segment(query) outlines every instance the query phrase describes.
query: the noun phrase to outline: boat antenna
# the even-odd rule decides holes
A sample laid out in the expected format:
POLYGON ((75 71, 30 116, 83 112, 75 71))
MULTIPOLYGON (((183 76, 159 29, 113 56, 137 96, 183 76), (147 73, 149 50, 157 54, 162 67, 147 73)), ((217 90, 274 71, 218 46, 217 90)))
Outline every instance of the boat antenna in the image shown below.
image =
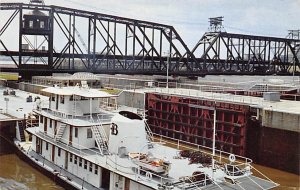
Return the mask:
POLYGON ((224 28, 223 24, 224 18, 223 16, 218 16, 220 17, 215 17, 209 18, 209 21, 210 25, 209 30, 212 32, 221 32, 225 29, 224 28))

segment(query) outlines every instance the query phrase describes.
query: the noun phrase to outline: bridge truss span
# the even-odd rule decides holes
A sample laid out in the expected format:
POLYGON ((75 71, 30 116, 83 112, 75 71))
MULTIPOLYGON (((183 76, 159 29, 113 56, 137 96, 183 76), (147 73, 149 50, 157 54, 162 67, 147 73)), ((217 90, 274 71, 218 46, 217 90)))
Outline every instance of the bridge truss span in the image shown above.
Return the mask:
POLYGON ((299 40, 285 38, 281 38, 261 36, 256 36, 223 32, 209 32, 205 33, 193 49, 192 53, 198 57, 200 57, 203 68, 208 71, 232 72, 236 72, 244 74, 246 73, 265 74, 280 74, 289 73, 296 69, 300 68, 299 60, 300 56, 299 51, 299 40))
POLYGON ((0 44, 0 55, 9 56, 16 66, 16 71, 25 71, 72 72, 88 71, 96 73, 125 74, 158 74, 165 75, 167 70, 170 75, 199 76, 209 74, 246 74, 250 75, 261 74, 286 74, 300 70, 299 57, 299 40, 292 39, 245 35, 222 32, 211 32, 205 33, 193 49, 190 49, 173 26, 158 23, 139 20, 52 5, 13 3, 0 3, 0 11, 11 11, 10 17, 0 22, 0 44), (18 37, 15 42, 6 42, 4 36, 14 19, 18 21, 18 37), (10 48, 9 43, 17 44, 17 48, 10 48))

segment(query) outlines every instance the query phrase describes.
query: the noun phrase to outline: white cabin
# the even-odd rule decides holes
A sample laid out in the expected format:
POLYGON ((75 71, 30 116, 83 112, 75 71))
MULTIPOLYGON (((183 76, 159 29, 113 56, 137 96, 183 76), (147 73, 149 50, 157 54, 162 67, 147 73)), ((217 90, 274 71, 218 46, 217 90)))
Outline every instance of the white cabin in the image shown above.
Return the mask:
MULTIPOLYGON (((48 104, 43 103, 38 103, 37 109, 33 111, 39 115, 39 123, 37 127, 26 129, 32 136, 32 148, 35 158, 40 157, 42 161, 53 165, 58 168, 53 172, 62 171, 67 172, 83 180, 88 189, 129 189, 151 189, 146 186, 131 180, 127 177, 115 173, 107 166, 102 165, 107 161, 106 156, 122 155, 125 156, 130 152, 148 152, 148 140, 144 121, 138 116, 129 112, 124 111, 119 113, 108 112, 100 109, 101 105, 100 99, 105 98, 112 98, 117 96, 95 89, 91 89, 86 86, 65 87, 55 86, 44 89, 43 91, 49 93, 50 96, 48 104)), ((115 161, 110 158, 111 165, 116 165, 115 161)))

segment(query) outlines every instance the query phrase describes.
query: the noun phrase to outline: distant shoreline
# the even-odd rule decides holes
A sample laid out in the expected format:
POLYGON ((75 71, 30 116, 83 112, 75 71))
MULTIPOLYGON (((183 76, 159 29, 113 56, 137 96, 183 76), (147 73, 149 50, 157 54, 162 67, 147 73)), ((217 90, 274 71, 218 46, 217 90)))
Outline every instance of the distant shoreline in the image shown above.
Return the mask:
MULTIPOLYGON (((8 63, 2 63, 2 62, 0 62, 0 69, 2 68, 17 68, 17 66, 14 63, 8 64, 8 63)), ((0 70, 1 71, 1 70, 0 70)))

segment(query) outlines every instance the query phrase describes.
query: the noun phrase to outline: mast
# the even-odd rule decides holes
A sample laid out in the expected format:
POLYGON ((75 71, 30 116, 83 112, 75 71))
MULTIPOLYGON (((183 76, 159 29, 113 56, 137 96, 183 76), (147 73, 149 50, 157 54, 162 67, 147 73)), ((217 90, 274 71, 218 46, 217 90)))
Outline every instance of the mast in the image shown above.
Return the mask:
POLYGON ((213 116, 214 114, 213 121, 213 145, 212 149, 213 148, 212 163, 212 177, 214 180, 214 174, 216 170, 215 167, 215 144, 216 128, 216 101, 215 103, 214 112, 213 116))

